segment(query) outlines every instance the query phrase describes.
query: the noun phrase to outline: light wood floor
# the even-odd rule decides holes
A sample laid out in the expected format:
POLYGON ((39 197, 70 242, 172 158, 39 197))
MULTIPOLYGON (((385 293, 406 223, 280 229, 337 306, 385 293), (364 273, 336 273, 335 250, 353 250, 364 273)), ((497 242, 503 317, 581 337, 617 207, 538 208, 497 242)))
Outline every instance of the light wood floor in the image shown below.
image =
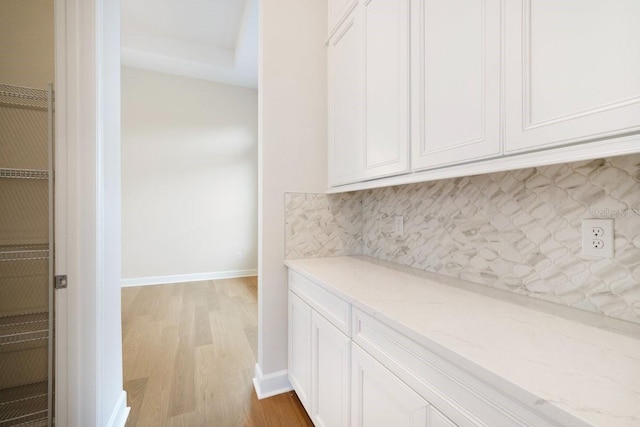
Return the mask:
POLYGON ((289 393, 257 401, 252 382, 257 350, 257 287, 255 278, 242 278, 166 285, 124 288, 122 294, 124 384, 131 412, 127 423, 127 427, 190 426, 296 426, 313 426, 295 394, 289 393))

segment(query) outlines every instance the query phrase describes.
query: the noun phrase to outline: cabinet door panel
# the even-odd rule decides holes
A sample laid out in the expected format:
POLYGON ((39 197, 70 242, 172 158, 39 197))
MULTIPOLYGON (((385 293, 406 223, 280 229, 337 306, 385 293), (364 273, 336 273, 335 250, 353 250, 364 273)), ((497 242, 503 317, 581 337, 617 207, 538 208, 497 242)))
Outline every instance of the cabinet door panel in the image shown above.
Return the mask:
POLYGON ((408 171, 408 154, 410 130, 409 125, 409 37, 410 33, 409 0, 365 0, 363 4, 364 58, 365 71, 364 75, 365 153, 365 165, 364 178, 374 178, 408 171))
POLYGON ((356 345, 352 343, 352 427, 385 427, 390 426, 405 427, 428 427, 428 403, 374 359, 356 345))
POLYGON ((513 152, 566 144, 631 132, 640 130, 640 8, 638 0, 522 0, 506 2, 505 64, 506 80, 506 151, 513 152))
POLYGON ((414 129, 412 159, 412 167, 417 170, 499 155, 501 151, 500 136, 500 0, 414 0, 413 21, 413 93, 414 129))
POLYGON ((299 399, 309 414, 311 412, 311 400, 310 396, 311 386, 311 321, 312 311, 310 307, 293 293, 289 291, 289 315, 288 320, 289 324, 288 339, 288 371, 289 379, 299 399))
POLYGON ((349 423, 350 357, 350 338, 341 333, 338 329, 317 313, 313 311, 312 320, 312 364, 313 368, 312 381, 314 385, 312 419, 317 427, 347 427, 349 423))
POLYGON ((358 16, 352 12, 345 22, 338 30, 336 34, 329 42, 328 74, 329 88, 329 185, 335 185, 356 182, 362 176, 363 162, 363 149, 361 115, 362 106, 361 39, 358 16))
POLYGON ((431 407, 429 413, 429 427, 456 427, 456 424, 454 423, 435 408, 431 407))
POLYGON ((329 0, 328 5, 328 30, 330 34, 335 27, 348 12, 352 8, 353 8, 357 0, 329 0))

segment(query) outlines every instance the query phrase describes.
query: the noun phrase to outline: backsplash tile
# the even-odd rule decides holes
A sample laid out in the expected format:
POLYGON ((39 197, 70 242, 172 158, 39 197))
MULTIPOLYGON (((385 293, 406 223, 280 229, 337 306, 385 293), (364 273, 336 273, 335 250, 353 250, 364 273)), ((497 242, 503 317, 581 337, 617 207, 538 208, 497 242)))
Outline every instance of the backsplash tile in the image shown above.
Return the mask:
POLYGON ((538 298, 640 323, 640 155, 626 156, 391 187, 335 195, 291 194, 286 195, 287 221, 286 258, 350 255, 361 254, 538 298), (581 219, 594 217, 614 217, 615 255, 613 259, 584 257, 581 253, 581 219), (404 216, 404 235, 395 238, 393 220, 396 215, 404 216))
POLYGON ((535 168, 370 190, 366 191, 363 200, 363 254, 381 259, 511 291, 640 323, 640 155, 628 156, 535 168), (581 219, 599 216, 614 217, 615 239, 615 259, 585 258, 581 253, 581 219), (398 239, 392 234, 393 215, 404 215, 404 236, 398 239))
POLYGON ((362 254, 362 194, 356 193, 349 193, 333 195, 317 194, 285 193, 285 258, 289 259, 311 257, 358 255, 362 254))

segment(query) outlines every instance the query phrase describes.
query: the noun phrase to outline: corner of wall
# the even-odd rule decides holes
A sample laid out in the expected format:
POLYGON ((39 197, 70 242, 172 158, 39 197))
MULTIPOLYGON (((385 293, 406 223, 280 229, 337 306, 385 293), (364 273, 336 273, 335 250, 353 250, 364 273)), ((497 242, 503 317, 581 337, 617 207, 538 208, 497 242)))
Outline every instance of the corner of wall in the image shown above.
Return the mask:
POLYGON ((263 399, 293 390, 288 378, 288 373, 286 369, 265 375, 264 376, 259 364, 255 364, 255 375, 253 382, 258 399, 263 399))
POLYGON ((106 427, 125 427, 126 423, 131 407, 126 406, 127 398, 127 393, 123 390, 120 395, 118 400, 112 412, 106 427))
POLYGON ((363 229, 362 192, 353 192, 334 194, 292 193, 285 193, 285 258, 290 259, 316 257, 362 255, 363 250, 363 229))

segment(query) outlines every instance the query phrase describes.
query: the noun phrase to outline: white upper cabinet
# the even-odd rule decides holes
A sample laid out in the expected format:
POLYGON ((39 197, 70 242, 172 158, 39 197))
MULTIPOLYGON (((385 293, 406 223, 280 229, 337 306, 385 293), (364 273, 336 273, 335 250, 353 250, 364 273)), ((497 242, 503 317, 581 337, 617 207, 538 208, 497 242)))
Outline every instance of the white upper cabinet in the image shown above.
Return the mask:
MULTIPOLYGON (((410 103, 410 46, 409 42, 410 28, 409 0, 361 0, 348 14, 332 34, 328 44, 329 118, 329 185, 333 186, 392 175, 409 171, 410 103)), ((340 4, 336 1, 329 4, 340 4)))
POLYGON ((640 0, 329 0, 330 39, 328 43, 329 121, 329 186, 336 192, 485 173, 640 152, 640 0))
POLYGON ((500 33, 501 6, 499 0, 413 0, 412 21, 413 32, 412 65, 413 118, 412 169, 421 169, 440 166, 493 156, 501 154, 500 133, 500 60, 501 56, 500 33))
POLYGON ((640 0, 511 0, 505 2, 505 9, 506 139, 506 153, 537 149, 636 132, 640 129, 640 0))
POLYGON ((347 18, 329 41, 328 52, 329 116, 329 133, 328 138, 329 150, 329 185, 333 186, 357 181, 361 179, 364 165, 362 114, 362 72, 361 37, 360 20, 358 14, 351 12, 347 18))
POLYGON ((328 31, 331 35, 333 31, 351 10, 356 6, 357 0, 328 0, 328 31))
POLYGON ((409 170, 410 104, 409 96, 410 46, 409 42, 410 30, 409 0, 364 0, 361 8, 364 46, 364 102, 363 111, 365 123, 364 134, 365 149, 363 178, 368 179, 401 173, 409 170))

